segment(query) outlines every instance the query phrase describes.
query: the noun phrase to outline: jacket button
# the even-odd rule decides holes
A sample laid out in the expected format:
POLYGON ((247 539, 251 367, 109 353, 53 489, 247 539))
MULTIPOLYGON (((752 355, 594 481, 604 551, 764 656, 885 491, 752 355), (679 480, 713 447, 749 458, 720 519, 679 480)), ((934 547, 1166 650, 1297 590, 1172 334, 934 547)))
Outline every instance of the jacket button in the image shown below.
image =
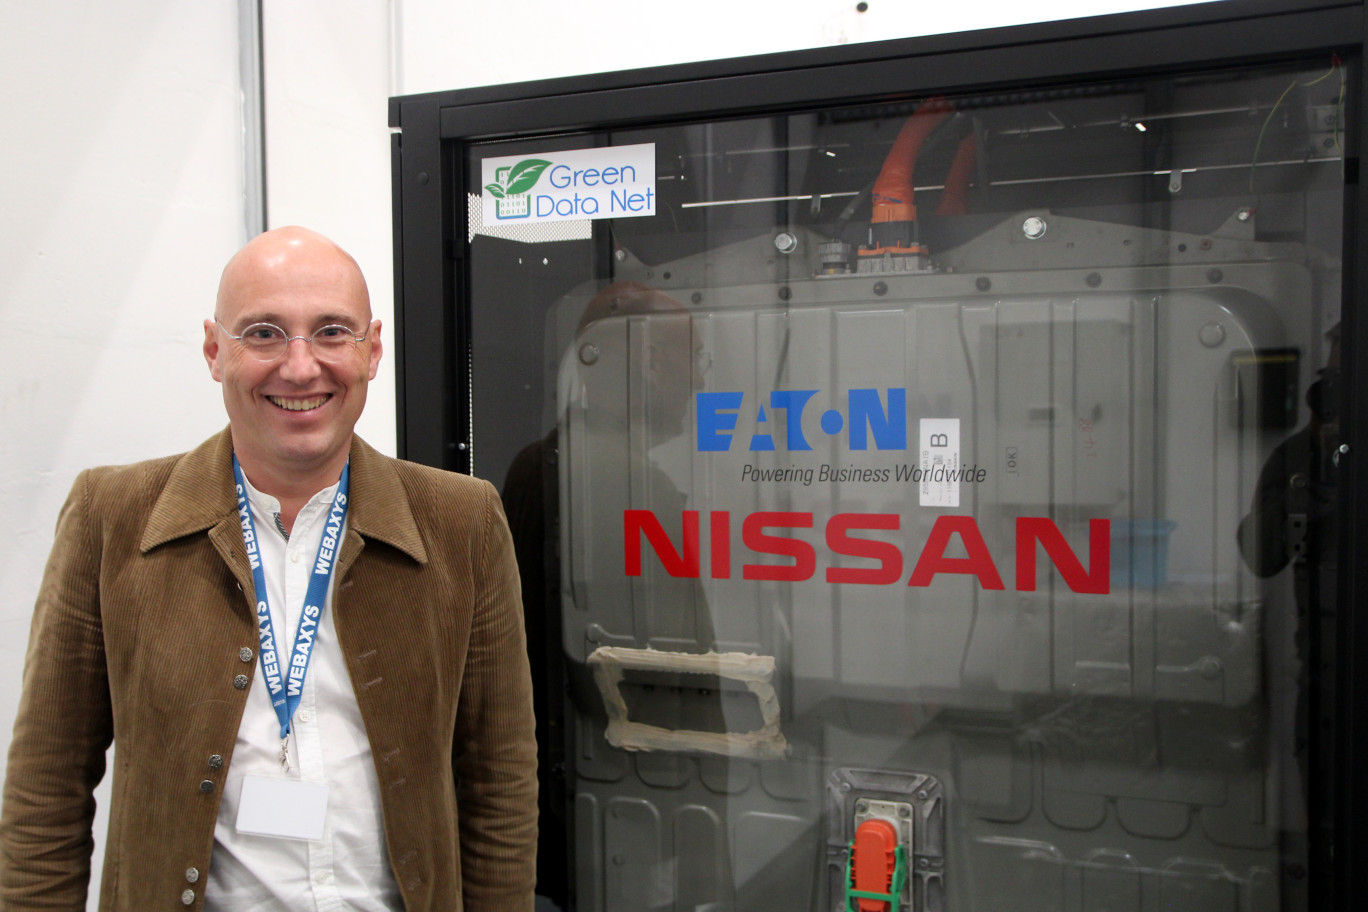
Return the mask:
POLYGON ((239 652, 239 658, 243 663, 251 662, 253 658, 253 650, 248 647, 242 647, 239 652))
POLYGON ((241 690, 246 688, 249 683, 249 679, 246 675, 240 674, 234 678, 234 688, 241 690))
POLYGON ((215 787, 215 783, 211 780, 207 779, 201 782, 199 786, 200 791, 204 793, 208 793, 213 791, 215 787))
POLYGON ((181 895, 181 901, 185 906, 189 906, 193 904, 195 900, 195 895, 194 891, 190 889, 185 889, 181 895))
POLYGON ((190 883, 194 883, 198 881, 199 877, 199 872, 197 868, 193 867, 189 867, 186 871, 185 876, 186 881, 190 883))
POLYGON ((208 767, 214 770, 218 770, 222 768, 223 764, 223 757, 218 754, 212 754, 208 760, 208 767))

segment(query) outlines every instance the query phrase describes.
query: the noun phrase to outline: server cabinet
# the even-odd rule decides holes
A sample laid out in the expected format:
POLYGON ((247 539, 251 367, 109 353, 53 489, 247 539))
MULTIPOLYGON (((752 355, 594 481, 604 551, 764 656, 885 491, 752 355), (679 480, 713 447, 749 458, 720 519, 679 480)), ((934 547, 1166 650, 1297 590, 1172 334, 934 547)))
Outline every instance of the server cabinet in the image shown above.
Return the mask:
POLYGON ((579 910, 1258 910, 1351 907, 1358 890, 1363 624, 1355 615, 1364 511, 1355 402, 1362 402, 1358 147, 1362 108, 1362 5, 1228 2, 1176 10, 395 99, 392 105, 401 448, 407 457, 485 476, 500 486, 518 550, 536 688, 543 796, 538 892, 579 910))

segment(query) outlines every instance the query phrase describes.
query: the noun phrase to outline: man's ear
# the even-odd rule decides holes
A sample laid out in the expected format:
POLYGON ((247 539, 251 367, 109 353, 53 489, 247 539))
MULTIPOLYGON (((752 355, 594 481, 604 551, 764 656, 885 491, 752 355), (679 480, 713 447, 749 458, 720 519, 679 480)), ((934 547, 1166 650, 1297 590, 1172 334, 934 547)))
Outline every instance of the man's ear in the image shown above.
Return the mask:
POLYGON ((372 380, 376 377, 382 354, 381 325, 381 320, 373 320, 371 326, 368 337, 370 344, 368 380, 372 380))
POLYGON ((206 319, 204 323, 205 337, 202 350, 212 376, 214 380, 222 382, 222 369, 219 359, 221 351, 217 324, 212 319, 206 319))

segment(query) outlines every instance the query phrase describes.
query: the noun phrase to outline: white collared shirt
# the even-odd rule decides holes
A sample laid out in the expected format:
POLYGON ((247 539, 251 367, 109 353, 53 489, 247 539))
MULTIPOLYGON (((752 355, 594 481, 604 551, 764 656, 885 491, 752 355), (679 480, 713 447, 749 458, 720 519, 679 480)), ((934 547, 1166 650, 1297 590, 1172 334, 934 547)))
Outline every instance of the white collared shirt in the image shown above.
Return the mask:
MULTIPOLYGON (((215 831, 215 844, 204 899, 208 912, 246 912, 265 908, 317 912, 397 912, 404 906, 387 855, 377 777, 366 732, 338 640, 333 619, 334 575, 330 583, 289 741, 289 773, 281 772, 279 724, 258 662, 227 773, 215 831), (323 839, 308 841, 238 834, 235 826, 244 776, 291 777, 330 785, 323 839)), ((316 494, 300 511, 287 542, 275 524, 280 502, 246 484, 256 528, 278 654, 288 662, 312 569, 337 485, 316 494)))

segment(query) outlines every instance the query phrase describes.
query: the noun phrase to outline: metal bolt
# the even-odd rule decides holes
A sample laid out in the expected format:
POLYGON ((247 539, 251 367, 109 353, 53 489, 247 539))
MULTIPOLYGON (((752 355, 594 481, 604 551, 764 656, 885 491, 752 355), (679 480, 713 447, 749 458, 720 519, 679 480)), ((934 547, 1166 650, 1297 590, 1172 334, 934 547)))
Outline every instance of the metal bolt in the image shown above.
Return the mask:
POLYGON ((899 808, 899 816, 903 818, 907 818, 911 816, 911 809, 905 806, 899 808))
POLYGON ((1206 277, 1209 282, 1213 284, 1220 283, 1223 279, 1223 273, 1221 269, 1213 267, 1207 271, 1206 277))
POLYGON ((703 296, 701 292, 696 291, 691 294, 691 302, 696 305, 702 302, 703 296))
POLYGON ((857 813, 864 813, 868 811, 869 806, 867 801, 862 799, 856 803, 856 809, 857 813))
POLYGON ((986 292, 990 290, 992 286, 991 280, 987 277, 981 276, 976 279, 975 285, 977 290, 981 292, 986 292))
POLYGON ((791 253, 798 248, 798 239, 793 235, 787 232, 780 232, 774 239, 774 247, 781 253, 786 255, 791 253))
POLYGON ((929 796, 929 792, 926 790, 922 790, 917 793, 918 800, 926 800, 929 796))
POLYGON ((1237 219, 1242 222, 1246 222, 1250 220, 1253 214, 1253 210, 1247 207, 1240 209, 1237 213, 1237 219))
POLYGON ((1028 239, 1033 240, 1039 239, 1045 235, 1048 227, 1045 220, 1036 216, 1030 216, 1023 221, 1022 226, 1023 235, 1028 239))
POLYGON ((781 286, 777 293, 780 300, 788 301, 792 296, 792 292, 789 286, 781 286))
POLYGON ((600 355, 600 351, 597 346, 592 343, 585 343, 579 350, 579 358, 584 365, 591 365, 596 363, 600 355))
POLYGON ((1088 274, 1085 279, 1085 283, 1091 288, 1098 288, 1102 283, 1102 278, 1100 274, 1096 272, 1088 274))
POLYGON ((882 296, 886 295, 888 288, 887 283, 880 281, 873 286, 873 291, 876 296, 882 296))
POLYGON ((626 251, 622 249, 617 249, 614 253, 615 259, 619 262, 623 262, 627 259, 628 255, 626 251))

